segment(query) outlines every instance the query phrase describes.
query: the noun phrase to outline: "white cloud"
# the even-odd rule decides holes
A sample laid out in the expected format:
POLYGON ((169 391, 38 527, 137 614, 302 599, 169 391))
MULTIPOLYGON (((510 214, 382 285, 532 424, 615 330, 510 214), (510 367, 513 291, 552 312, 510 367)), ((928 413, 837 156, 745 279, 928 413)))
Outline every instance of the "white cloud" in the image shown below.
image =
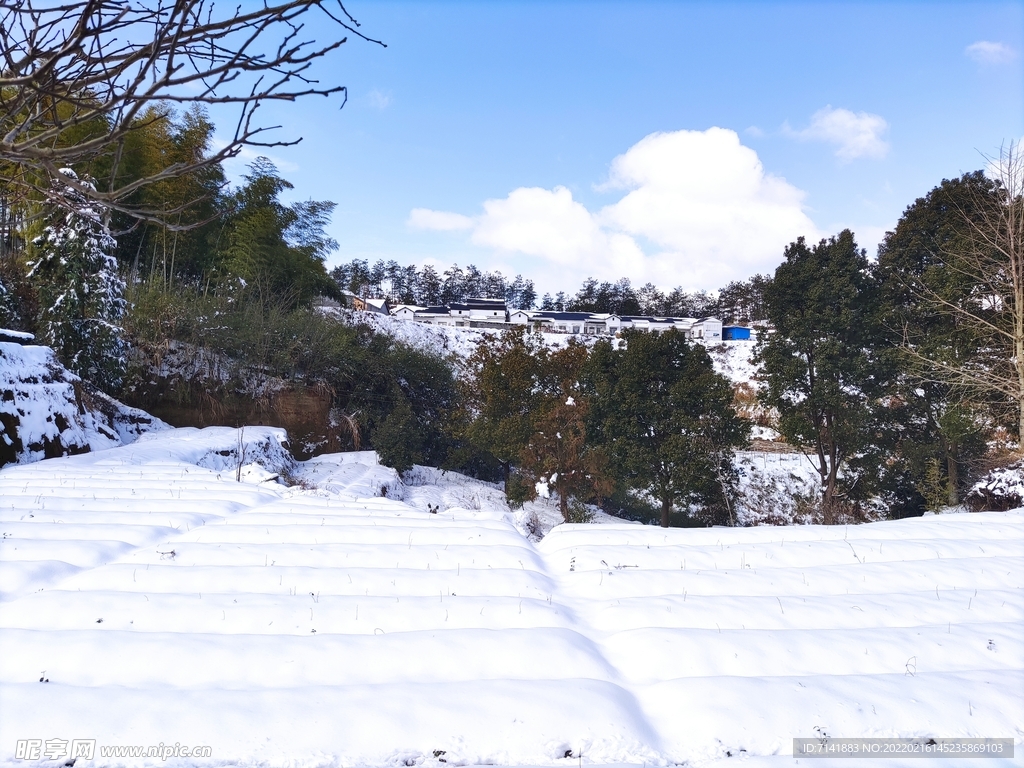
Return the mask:
POLYGON ((371 107, 381 110, 385 109, 391 104, 393 100, 390 93, 385 93, 377 89, 372 89, 368 95, 368 101, 371 107))
POLYGON ((766 173, 755 151, 742 145, 736 132, 716 127, 703 132, 685 131, 649 135, 613 161, 607 187, 630 190, 620 201, 601 210, 600 217, 611 227, 648 240, 665 250, 654 257, 653 270, 664 277, 674 268, 683 269, 705 287, 721 287, 723 272, 734 272, 745 278, 756 271, 772 269, 781 259, 782 247, 800 235, 815 236, 817 230, 802 208, 804 193, 784 180, 766 173))
POLYGON ((470 217, 456 213, 417 208, 411 211, 406 224, 414 228, 441 231, 454 231, 471 229, 475 221, 470 217))
POLYGON ((1012 62, 1017 59, 1017 51, 1005 43, 989 41, 978 41, 966 47, 964 53, 970 58, 979 63, 986 64, 1003 64, 1012 62))
POLYGON ((865 112, 856 113, 842 108, 833 108, 829 105, 814 114, 808 127, 801 131, 794 131, 784 124, 783 131, 801 140, 827 142, 837 146, 836 156, 845 162, 862 157, 880 158, 886 156, 890 146, 883 138, 889 127, 887 121, 881 116, 865 112))
POLYGON ((489 200, 484 203, 484 213, 479 219, 472 237, 474 243, 505 251, 512 251, 542 258, 563 268, 590 265, 596 273, 606 277, 627 275, 643 262, 643 253, 631 238, 602 228, 598 219, 580 203, 574 200, 569 189, 560 186, 552 190, 537 188, 518 188, 502 200, 489 200))
POLYGON ((781 260, 784 246, 802 234, 813 240, 821 235, 803 210, 803 192, 780 178, 766 173, 754 150, 742 145, 736 132, 715 127, 705 131, 684 131, 651 134, 612 161, 608 180, 598 190, 625 192, 618 201, 593 212, 573 197, 570 190, 561 186, 550 189, 527 187, 515 189, 505 198, 484 201, 482 214, 472 217, 415 209, 409 223, 445 222, 441 214, 472 230, 471 241, 501 254, 529 256, 543 273, 535 276, 540 284, 550 284, 556 279, 569 286, 588 276, 607 281, 629 276, 635 285, 650 281, 664 288, 714 289, 757 272, 771 272, 781 260))

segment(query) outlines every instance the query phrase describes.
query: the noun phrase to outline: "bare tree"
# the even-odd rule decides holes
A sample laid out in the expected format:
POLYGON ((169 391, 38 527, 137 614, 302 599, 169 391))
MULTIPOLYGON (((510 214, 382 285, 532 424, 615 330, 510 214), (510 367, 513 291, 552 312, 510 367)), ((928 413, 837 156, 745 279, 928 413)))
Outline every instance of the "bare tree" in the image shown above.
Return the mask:
POLYGON ((66 3, 37 0, 0 0, 0 159, 10 183, 25 193, 49 189, 60 169, 104 158, 111 169, 109 179, 95 186, 74 180, 67 184, 90 202, 174 229, 169 217, 183 209, 146 209, 126 201, 133 192, 153 182, 180 177, 237 155, 244 146, 271 147, 295 144, 301 139, 272 140, 267 132, 281 126, 260 126, 255 113, 266 101, 293 101, 303 96, 341 94, 344 103, 346 87, 321 83, 313 77, 313 64, 346 42, 348 34, 383 45, 363 35, 340 0, 288 0, 240 5, 216 5, 210 0, 86 0, 66 3), (238 115, 230 141, 204 156, 169 164, 147 176, 119 183, 117 170, 126 137, 158 120, 168 120, 173 106, 190 105, 237 105, 238 115))
POLYGON ((962 235, 938 254, 936 260, 951 278, 943 283, 916 278, 910 286, 918 298, 939 314, 947 316, 961 338, 970 338, 969 354, 938 354, 922 352, 921 346, 909 338, 903 346, 922 377, 951 385, 955 391, 973 394, 977 401, 1008 404, 1013 408, 1020 439, 1024 442, 1024 157, 1020 144, 1013 142, 1001 148, 998 156, 987 158, 992 188, 972 187, 964 204, 956 206, 962 235), (960 286, 955 290, 946 289, 953 282, 960 286))

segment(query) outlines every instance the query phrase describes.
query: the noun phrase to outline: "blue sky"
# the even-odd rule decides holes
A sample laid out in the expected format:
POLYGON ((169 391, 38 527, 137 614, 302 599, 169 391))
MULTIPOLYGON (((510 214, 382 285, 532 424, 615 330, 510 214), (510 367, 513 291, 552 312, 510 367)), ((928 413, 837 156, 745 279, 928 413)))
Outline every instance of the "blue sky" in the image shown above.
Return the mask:
POLYGON ((905 207, 945 178, 978 168, 1004 142, 1024 138, 1024 3, 447 2, 351 2, 345 4, 367 34, 387 42, 386 49, 354 39, 318 67, 319 77, 349 86, 349 104, 323 99, 267 107, 265 121, 282 124, 281 137, 304 136, 300 146, 270 152, 299 198, 330 199, 338 204, 331 230, 341 247, 330 263, 359 258, 445 266, 456 262, 533 278, 541 291, 574 291, 586 276, 708 289, 776 267, 785 244, 801 235, 816 239, 850 226, 870 255, 905 207))

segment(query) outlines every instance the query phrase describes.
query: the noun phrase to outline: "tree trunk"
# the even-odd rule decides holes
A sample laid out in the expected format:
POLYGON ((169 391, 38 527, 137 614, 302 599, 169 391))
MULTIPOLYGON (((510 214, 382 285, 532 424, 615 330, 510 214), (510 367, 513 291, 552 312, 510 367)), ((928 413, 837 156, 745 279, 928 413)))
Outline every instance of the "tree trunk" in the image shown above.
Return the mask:
MULTIPOLYGON (((1024 295, 1018 295, 1016 298, 1019 306, 1015 319, 1015 332, 1014 347, 1018 389, 1018 444, 1024 444, 1024 295)), ((1021 294, 1024 293, 1024 286, 1021 286, 1021 294)))
POLYGON ((663 497, 661 507, 661 516, 660 525, 665 528, 669 527, 669 523, 671 508, 671 499, 668 497, 663 497))
POLYGON ((823 522, 828 525, 835 523, 835 513, 837 490, 838 460, 834 457, 831 464, 828 469, 828 473, 823 479, 825 483, 822 502, 823 522))
POLYGON ((946 458, 947 460, 947 501, 950 506, 956 506, 959 501, 959 483, 958 462, 956 456, 956 447, 954 443, 947 450, 946 458))

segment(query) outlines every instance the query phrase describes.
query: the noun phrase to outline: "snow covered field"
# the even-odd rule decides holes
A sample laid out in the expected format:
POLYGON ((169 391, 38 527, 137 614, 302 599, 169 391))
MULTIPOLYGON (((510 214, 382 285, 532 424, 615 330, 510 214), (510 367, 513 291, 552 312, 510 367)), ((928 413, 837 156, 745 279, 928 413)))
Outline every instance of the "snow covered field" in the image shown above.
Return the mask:
MULTIPOLYGON (((96 757, 82 764, 327 765, 572 765, 602 763, 789 766, 793 736, 1011 737, 1016 759, 973 761, 983 766, 1024 765, 1024 513, 937 516, 851 527, 664 529, 628 524, 558 526, 536 544, 484 486, 428 470, 408 489, 367 453, 324 457, 294 467, 280 448, 280 431, 247 427, 243 439, 246 467, 236 468, 239 436, 233 429, 177 430, 146 435, 131 446, 0 469, 0 762, 14 764, 18 739, 97 739, 96 757), (198 760, 101 758, 101 746, 175 744, 210 746, 212 757, 198 760), (273 480, 280 471, 302 482, 288 489, 273 480)), ((905 765, 966 765, 968 760, 917 760, 905 765)), ((813 767, 850 762, 800 759, 813 767)))

